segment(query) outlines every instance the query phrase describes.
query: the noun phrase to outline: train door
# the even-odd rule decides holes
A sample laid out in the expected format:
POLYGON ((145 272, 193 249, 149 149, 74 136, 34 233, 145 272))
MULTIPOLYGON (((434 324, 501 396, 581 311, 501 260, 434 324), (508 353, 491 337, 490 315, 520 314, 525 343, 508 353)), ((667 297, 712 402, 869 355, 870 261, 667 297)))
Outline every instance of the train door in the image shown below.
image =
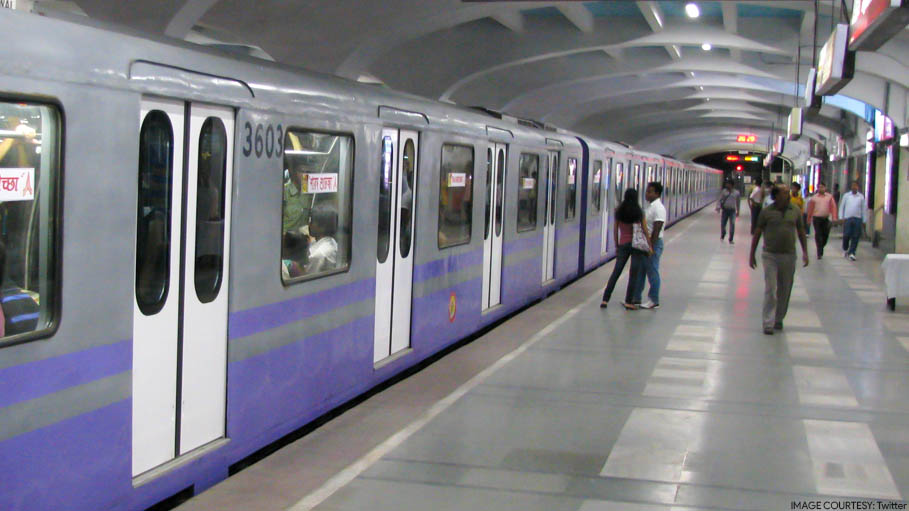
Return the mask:
POLYGON ((385 128, 382 134, 382 168, 379 185, 380 189, 376 278, 374 347, 374 362, 378 362, 410 347, 413 266, 414 260, 414 214, 416 206, 418 176, 417 172, 418 136, 417 132, 385 128))
POLYGON ((141 103, 133 343, 132 474, 137 475, 225 436, 227 340, 231 192, 234 130, 234 111, 230 108, 146 97, 141 103))
POLYGON ((557 213, 558 181, 560 160, 558 151, 550 151, 545 162, 544 174, 546 178, 546 202, 544 219, 543 260, 543 283, 555 278, 555 234, 557 213))
POLYGON ((609 218, 611 203, 609 199, 610 193, 610 178, 612 174, 613 158, 607 158, 606 165, 600 184, 601 190, 601 235, 601 255, 605 255, 608 250, 609 224, 609 218))
POLYGON ((505 176, 507 163, 507 146, 500 144, 490 144, 487 150, 486 207, 484 234, 484 258, 482 292, 482 311, 501 303, 501 289, 504 207, 505 176))

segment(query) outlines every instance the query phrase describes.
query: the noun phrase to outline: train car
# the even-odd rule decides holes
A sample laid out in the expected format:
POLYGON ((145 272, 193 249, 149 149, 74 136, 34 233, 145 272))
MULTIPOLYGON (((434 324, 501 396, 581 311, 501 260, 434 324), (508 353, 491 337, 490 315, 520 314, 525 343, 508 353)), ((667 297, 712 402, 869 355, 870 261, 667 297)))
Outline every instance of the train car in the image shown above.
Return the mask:
POLYGON ((0 341, 0 462, 0 506, 4 509, 142 509, 175 495, 197 492, 221 480, 259 449, 577 277, 583 198, 581 187, 581 144, 575 136, 526 126, 480 112, 185 45, 12 12, 0 24, 13 41, 42 33, 42 44, 0 49, 0 118, 4 123, 1 177, 15 185, 4 201, 4 292, 31 304, 0 341))

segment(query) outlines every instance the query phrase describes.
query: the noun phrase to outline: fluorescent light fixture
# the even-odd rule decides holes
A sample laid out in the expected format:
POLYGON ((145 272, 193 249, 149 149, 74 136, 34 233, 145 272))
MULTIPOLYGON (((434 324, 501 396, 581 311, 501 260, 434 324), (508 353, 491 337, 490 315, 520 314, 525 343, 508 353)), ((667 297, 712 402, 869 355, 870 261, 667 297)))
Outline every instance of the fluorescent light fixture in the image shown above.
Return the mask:
POLYGON ((699 90, 702 91, 704 90, 704 87, 702 86, 698 86, 699 90))
POLYGON ((712 45, 710 43, 706 42, 702 44, 701 48, 705 51, 709 51, 712 49, 712 45))
POLYGON ((686 15, 690 18, 698 18, 700 14, 699 8, 696 3, 690 2, 685 6, 686 15))

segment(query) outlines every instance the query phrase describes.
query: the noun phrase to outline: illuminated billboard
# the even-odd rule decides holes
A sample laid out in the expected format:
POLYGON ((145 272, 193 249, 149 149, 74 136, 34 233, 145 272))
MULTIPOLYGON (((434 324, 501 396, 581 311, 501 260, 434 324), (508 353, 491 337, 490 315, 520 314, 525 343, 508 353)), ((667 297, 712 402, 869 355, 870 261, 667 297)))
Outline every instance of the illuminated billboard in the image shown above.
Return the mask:
POLYGON ((909 0, 855 0, 853 5, 852 18, 850 23, 849 50, 854 51, 860 50, 869 51, 877 50, 887 41, 902 30, 909 21, 909 0))
POLYGON ((849 26, 845 24, 838 24, 820 51, 819 55, 816 90, 816 95, 832 95, 845 86, 853 78, 855 63, 855 53, 847 51, 847 39, 849 26))
POLYGON ((803 125, 803 112, 802 108, 792 108, 791 112, 788 119, 788 134, 787 138, 792 141, 797 140, 801 137, 803 125))

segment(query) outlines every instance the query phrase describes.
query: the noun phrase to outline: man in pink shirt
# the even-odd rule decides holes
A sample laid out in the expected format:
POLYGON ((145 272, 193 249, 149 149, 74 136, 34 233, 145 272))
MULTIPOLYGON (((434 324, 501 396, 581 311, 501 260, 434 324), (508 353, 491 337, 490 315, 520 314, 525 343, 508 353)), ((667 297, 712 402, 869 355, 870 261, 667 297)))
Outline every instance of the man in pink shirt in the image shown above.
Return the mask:
POLYGON ((833 222, 837 222, 837 206, 834 197, 828 193, 825 185, 822 181, 818 186, 818 192, 808 201, 807 210, 807 215, 811 220, 815 228, 815 238, 818 260, 822 259, 823 255, 823 251, 828 239, 831 226, 831 216, 833 222))

